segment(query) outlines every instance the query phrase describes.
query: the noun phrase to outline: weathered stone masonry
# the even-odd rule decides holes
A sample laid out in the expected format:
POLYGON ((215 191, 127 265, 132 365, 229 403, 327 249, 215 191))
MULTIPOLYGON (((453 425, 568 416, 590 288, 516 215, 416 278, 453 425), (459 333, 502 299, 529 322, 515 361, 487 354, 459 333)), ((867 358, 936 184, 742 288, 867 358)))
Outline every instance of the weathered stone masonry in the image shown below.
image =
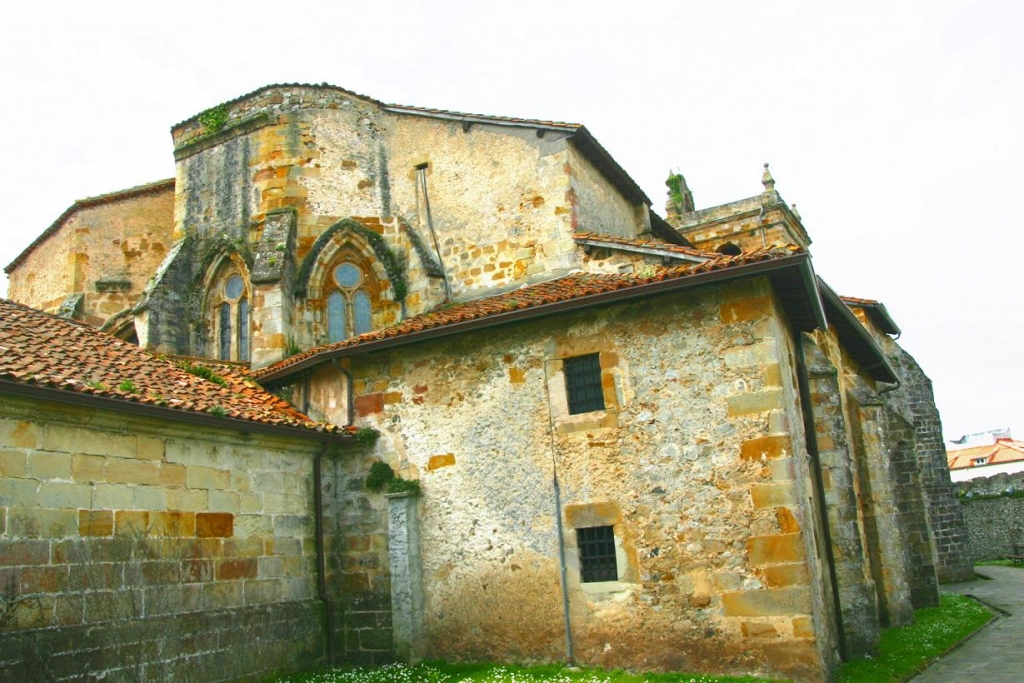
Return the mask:
MULTIPOLYGON (((259 89, 173 126, 175 179, 75 206, 13 263, 12 280, 29 282, 47 257, 66 261, 74 279, 43 278, 22 292, 26 303, 60 310, 137 340, 148 351, 247 363, 261 381, 315 421, 379 430, 377 445, 327 453, 301 429, 298 441, 218 429, 217 424, 184 440, 182 428, 68 408, 37 418, 19 403, 0 421, 0 556, 31 590, 14 630, 51 639, 55 666, 87 655, 65 652, 61 633, 149 634, 117 647, 87 639, 88 667, 118 677, 157 666, 181 676, 253 677, 265 670, 335 660, 372 664, 429 654, 459 659, 560 660, 567 656, 565 618, 577 662, 610 666, 768 674, 815 681, 827 678, 840 658, 872 651, 880 628, 909 622, 915 606, 935 603, 939 580, 970 572, 960 509, 945 472, 930 382, 893 338, 899 331, 878 302, 840 298, 812 272, 801 216, 783 201, 766 166, 759 195, 697 211, 682 176, 672 176, 668 220, 585 128, 577 124, 476 115, 387 104, 333 86, 279 85, 259 89), (87 284, 138 248, 127 243, 148 229, 148 201, 155 205, 149 255, 167 247, 161 265, 145 261, 146 276, 87 284), (364 490, 367 471, 380 459, 422 486, 424 496, 389 498, 364 490), (596 530, 615 572, 584 582, 587 547, 580 529, 596 530), (583 360, 594 405, 574 415, 566 381, 583 360), (125 606, 129 629, 88 601, 125 606), (104 566, 98 589, 80 579, 96 563, 104 566), (181 638, 176 625, 207 630, 203 639, 181 638), (75 561, 68 547, 94 553, 104 561, 75 561), (322 535, 312 522, 317 500, 322 501, 322 535)), ((19 635, 4 666, 34 670, 29 637, 19 635)), ((31 368, 19 367, 11 381, 31 379, 31 368)))
POLYGON ((356 410, 383 433, 377 449, 398 472, 423 482, 422 525, 425 651, 463 658, 559 659, 564 648, 552 475, 554 459, 566 504, 573 632, 579 660, 607 665, 700 670, 784 670, 808 673, 819 666, 815 630, 811 601, 820 601, 807 560, 804 511, 797 504, 802 465, 793 458, 784 399, 786 371, 772 335, 778 325, 765 284, 741 283, 678 300, 659 300, 502 330, 500 335, 473 336, 351 360, 356 410), (625 563, 618 586, 595 594, 578 582, 573 525, 587 519, 610 519, 621 539, 625 563), (558 358, 600 352, 609 401, 605 417, 560 415, 556 395, 562 390, 558 358), (647 317, 648 306, 665 312, 656 323, 647 317))
MULTIPOLYGON (((5 397, 0 407, 0 585, 5 591, 5 637, 0 640, 0 677, 9 680, 91 680, 97 676, 124 679, 226 680, 253 676, 268 670, 305 667, 324 660, 324 607, 317 598, 312 509, 312 456, 316 444, 236 434, 197 431, 138 419, 5 397)), ((387 623, 374 624, 378 651, 390 651, 387 623)), ((337 566, 328 578, 333 592, 344 594, 337 566)))

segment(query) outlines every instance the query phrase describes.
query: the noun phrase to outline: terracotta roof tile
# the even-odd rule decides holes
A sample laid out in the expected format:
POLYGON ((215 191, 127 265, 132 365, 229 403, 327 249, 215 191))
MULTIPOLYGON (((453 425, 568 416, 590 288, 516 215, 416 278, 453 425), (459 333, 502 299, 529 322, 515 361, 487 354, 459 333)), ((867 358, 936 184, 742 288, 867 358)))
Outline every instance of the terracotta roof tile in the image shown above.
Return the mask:
POLYGON ((1024 442, 1003 438, 998 438, 995 443, 947 451, 947 462, 950 470, 962 469, 1024 460, 1024 442), (985 458, 985 462, 974 464, 975 459, 985 458))
POLYGON ((879 301, 870 299, 844 296, 840 296, 841 301, 850 308, 862 308, 884 334, 901 335, 901 330, 889 314, 886 307, 879 301))
POLYGON ((269 425, 332 433, 344 432, 348 429, 316 422, 296 410, 287 402, 265 391, 250 378, 247 370, 220 362, 177 360, 155 356, 135 346, 83 324, 58 317, 0 298, 0 379, 35 386, 200 414, 220 416, 269 425), (209 368, 222 382, 204 378, 184 369, 190 365, 202 365, 209 368))
POLYGON ((873 306, 881 304, 876 300, 861 298, 846 296, 839 296, 843 301, 851 305, 860 306, 873 306))
POLYGON ((318 355, 344 348, 357 346, 378 340, 409 335, 429 329, 441 328, 472 320, 482 319, 513 311, 532 308, 667 280, 681 279, 699 274, 758 262, 784 258, 803 252, 799 247, 792 245, 765 248, 735 256, 716 255, 706 262, 656 269, 652 275, 574 273, 552 281, 524 286, 516 290, 493 296, 444 306, 431 312, 415 316, 395 325, 337 342, 311 349, 254 372, 253 377, 258 380, 318 355))

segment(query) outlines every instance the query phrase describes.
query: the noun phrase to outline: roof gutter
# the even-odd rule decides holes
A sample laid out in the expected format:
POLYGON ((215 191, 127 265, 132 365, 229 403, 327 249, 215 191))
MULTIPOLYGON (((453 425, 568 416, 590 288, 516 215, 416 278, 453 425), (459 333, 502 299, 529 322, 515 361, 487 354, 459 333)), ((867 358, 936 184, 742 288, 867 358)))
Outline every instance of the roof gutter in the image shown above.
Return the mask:
POLYGON ((36 399, 45 400, 86 407, 101 408, 142 417, 180 422, 218 429, 228 429, 284 437, 299 438, 323 443, 340 444, 354 442, 350 434, 319 431, 252 421, 229 417, 223 417, 128 401, 102 396, 22 383, 0 378, 0 392, 36 399))
POLYGON ((814 317, 820 328, 828 327, 816 288, 808 254, 803 253, 787 257, 700 273, 686 277, 657 281, 568 300, 500 313, 493 315, 436 327, 403 335, 374 340, 321 352, 266 374, 257 374, 253 379, 262 384, 274 382, 329 360, 357 355, 454 335, 547 316, 571 310, 577 310, 701 286, 716 282, 792 268, 800 268, 801 279, 813 294, 814 317))

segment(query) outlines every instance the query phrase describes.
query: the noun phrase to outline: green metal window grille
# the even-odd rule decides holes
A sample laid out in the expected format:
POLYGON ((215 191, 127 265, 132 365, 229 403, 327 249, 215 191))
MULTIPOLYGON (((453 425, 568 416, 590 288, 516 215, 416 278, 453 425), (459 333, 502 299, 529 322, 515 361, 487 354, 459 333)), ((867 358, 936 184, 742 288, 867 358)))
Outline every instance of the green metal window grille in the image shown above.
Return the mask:
POLYGON ((612 526, 577 528, 577 540, 579 551, 581 574, 581 582, 586 583, 618 580, 618 574, 615 550, 614 535, 612 526))
POLYGON ((568 410, 571 415, 603 410, 605 406, 602 386, 599 354, 596 353, 565 359, 563 364, 568 402, 568 410))

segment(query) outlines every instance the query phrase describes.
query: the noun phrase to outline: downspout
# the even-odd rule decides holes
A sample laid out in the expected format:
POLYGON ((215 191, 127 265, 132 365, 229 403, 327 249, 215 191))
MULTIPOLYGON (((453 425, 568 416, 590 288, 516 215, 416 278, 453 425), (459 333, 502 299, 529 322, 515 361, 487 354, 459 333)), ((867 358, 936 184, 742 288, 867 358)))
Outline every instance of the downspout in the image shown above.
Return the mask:
POLYGON ((336 661, 334 639, 335 626, 334 621, 334 602, 327 590, 326 573, 326 553, 324 533, 322 479, 322 463, 324 455, 330 450, 330 445, 324 444, 314 457, 314 500, 318 596, 324 606, 325 612, 324 628, 327 651, 327 664, 333 667, 336 661))
POLYGON ((901 382, 898 378, 897 381, 889 386, 880 390, 876 392, 879 396, 883 394, 891 392, 900 388, 901 386, 901 382))
POLYGON ((453 299, 452 289, 439 247, 433 223, 428 193, 426 174, 427 164, 421 164, 417 169, 417 192, 422 191, 427 225, 431 235, 439 265, 442 272, 443 281, 447 302, 453 299))
POLYGON ((832 540, 825 500, 825 489, 815 428, 808 371, 805 363, 802 333, 794 329, 793 334, 800 403, 807 450, 811 463, 817 502, 818 513, 822 527, 822 533, 830 581, 840 657, 842 661, 847 661, 848 657, 846 649, 845 635, 832 540))
POLYGON ((549 443, 552 466, 552 478, 555 508, 556 525, 559 553, 563 615, 566 647, 566 663, 571 666, 575 664, 567 579, 567 565, 565 553, 565 543, 562 513, 560 485, 557 474, 557 467, 553 417, 551 405, 550 389, 547 370, 549 363, 563 360, 558 358, 544 360, 544 382, 547 401, 549 422, 549 443))
MULTIPOLYGON (((336 664, 336 656, 334 638, 335 629, 334 604, 333 598, 327 589, 326 545, 324 529, 324 516, 322 478, 323 459, 330 449, 330 444, 324 444, 315 455, 313 468, 314 484, 314 506, 318 596, 325 609, 324 629, 327 648, 327 662, 330 667, 336 664)), ((352 425, 354 416, 352 374, 340 364, 337 359, 332 359, 332 365, 346 378, 347 394, 347 426, 352 425)), ((304 413, 308 412, 310 379, 308 373, 303 380, 303 393, 304 413)))

